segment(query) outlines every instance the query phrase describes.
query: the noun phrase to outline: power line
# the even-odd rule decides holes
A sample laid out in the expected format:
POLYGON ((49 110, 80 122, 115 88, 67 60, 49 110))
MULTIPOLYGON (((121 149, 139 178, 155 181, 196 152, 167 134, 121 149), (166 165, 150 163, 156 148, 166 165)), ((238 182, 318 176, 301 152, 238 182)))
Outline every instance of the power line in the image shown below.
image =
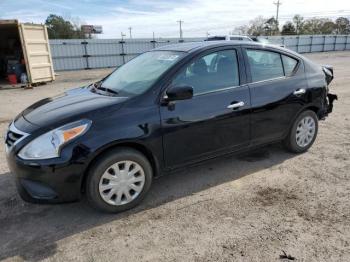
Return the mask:
POLYGON ((180 23, 179 24, 179 27, 180 39, 183 39, 182 24, 184 21, 180 20, 176 22, 180 23))

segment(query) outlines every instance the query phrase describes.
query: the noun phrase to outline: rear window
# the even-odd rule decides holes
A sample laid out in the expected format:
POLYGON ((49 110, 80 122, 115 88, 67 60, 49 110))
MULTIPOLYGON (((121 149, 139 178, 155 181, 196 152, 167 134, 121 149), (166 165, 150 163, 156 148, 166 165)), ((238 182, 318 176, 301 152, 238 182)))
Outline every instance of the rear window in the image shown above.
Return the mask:
POLYGON ((298 60, 289 56, 281 54, 277 52, 262 50, 249 49, 246 51, 247 55, 253 83, 254 82, 266 80, 286 76, 292 76, 295 71, 298 64, 298 60))
POLYGON ((282 55, 282 59, 285 71, 285 75, 287 76, 291 76, 293 73, 298 63, 299 62, 295 59, 288 56, 282 55))
POLYGON ((269 51, 261 50, 255 50, 250 49, 246 50, 249 63, 252 79, 253 82, 261 81, 280 77, 284 77, 283 67, 281 57, 279 53, 269 51))

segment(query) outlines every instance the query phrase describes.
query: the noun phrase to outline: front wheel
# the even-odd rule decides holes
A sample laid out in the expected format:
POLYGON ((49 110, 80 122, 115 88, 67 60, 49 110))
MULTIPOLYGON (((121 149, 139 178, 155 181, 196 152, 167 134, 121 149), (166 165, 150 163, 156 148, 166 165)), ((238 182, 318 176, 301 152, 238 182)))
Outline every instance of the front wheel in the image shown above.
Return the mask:
POLYGON ((288 150, 294 153, 302 153, 306 151, 311 147, 315 140, 317 135, 318 129, 318 120, 317 116, 314 112, 310 110, 306 110, 299 115, 294 122, 287 136, 284 141, 284 144, 288 150))
POLYGON ((86 193, 88 201, 91 205, 103 211, 115 213, 123 211, 134 207, 144 198, 150 187, 152 182, 152 168, 149 162, 145 156, 139 152, 135 150, 127 148, 118 148, 107 153, 99 158, 89 171, 86 186, 86 193))

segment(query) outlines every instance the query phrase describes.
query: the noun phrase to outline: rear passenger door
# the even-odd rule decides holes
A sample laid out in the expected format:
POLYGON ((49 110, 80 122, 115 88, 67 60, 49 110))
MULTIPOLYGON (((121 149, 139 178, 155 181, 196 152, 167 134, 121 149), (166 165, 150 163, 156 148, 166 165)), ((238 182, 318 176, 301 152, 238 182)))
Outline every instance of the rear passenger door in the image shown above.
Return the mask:
POLYGON ((289 128, 291 122, 299 111, 301 110, 305 101, 306 84, 303 65, 299 59, 272 49, 249 47, 243 49, 247 68, 247 72, 251 97, 252 112, 251 119, 251 129, 252 145, 275 141, 283 138, 289 128))
POLYGON ((244 70, 240 69, 243 65, 243 58, 239 48, 233 48, 208 51, 199 55, 183 67, 173 79, 168 86, 176 86, 185 85, 193 87, 194 95, 192 99, 175 101, 171 106, 165 105, 160 107, 161 122, 162 126, 164 155, 167 167, 171 168, 217 155, 249 145, 250 133, 249 117, 250 109, 250 99, 248 86, 244 84, 245 80, 244 70))

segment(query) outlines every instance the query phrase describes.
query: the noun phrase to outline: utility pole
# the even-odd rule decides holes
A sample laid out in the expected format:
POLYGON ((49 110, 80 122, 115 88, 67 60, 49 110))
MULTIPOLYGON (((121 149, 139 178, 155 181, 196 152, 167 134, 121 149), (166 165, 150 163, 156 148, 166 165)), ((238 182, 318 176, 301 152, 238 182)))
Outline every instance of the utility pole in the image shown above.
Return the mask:
POLYGON ((183 39, 182 24, 184 21, 180 20, 176 22, 180 23, 179 24, 180 39, 181 41, 183 39))
POLYGON ((122 32, 121 33, 121 40, 124 41, 125 34, 122 32))
POLYGON ((132 39, 132 27, 128 27, 130 39, 132 39))
POLYGON ((280 0, 278 0, 278 1, 273 3, 275 6, 276 4, 277 9, 276 14, 276 20, 278 26, 279 12, 279 8, 282 3, 281 4, 280 0))

